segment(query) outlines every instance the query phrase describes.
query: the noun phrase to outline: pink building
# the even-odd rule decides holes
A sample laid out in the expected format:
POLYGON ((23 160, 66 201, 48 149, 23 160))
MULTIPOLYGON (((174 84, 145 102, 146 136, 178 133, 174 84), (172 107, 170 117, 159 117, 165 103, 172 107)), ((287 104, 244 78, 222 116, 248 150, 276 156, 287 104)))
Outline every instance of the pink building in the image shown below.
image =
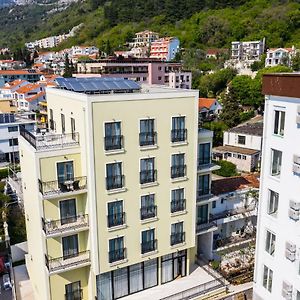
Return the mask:
POLYGON ((165 61, 169 61, 173 59, 174 59, 176 54, 179 50, 180 43, 178 39, 173 37, 165 37, 167 38, 162 38, 155 41, 151 43, 150 56, 150 58, 155 58, 160 59, 165 61))

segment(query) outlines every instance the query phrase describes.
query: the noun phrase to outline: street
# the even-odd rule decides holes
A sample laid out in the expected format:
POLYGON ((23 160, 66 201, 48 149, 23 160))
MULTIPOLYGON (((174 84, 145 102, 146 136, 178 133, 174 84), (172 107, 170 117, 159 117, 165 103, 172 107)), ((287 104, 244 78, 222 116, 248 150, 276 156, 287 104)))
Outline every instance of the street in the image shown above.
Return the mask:
POLYGON ((2 277, 3 277, 1 274, 0 279, 0 284, 1 288, 0 293, 0 300, 10 300, 14 299, 12 297, 12 291, 11 289, 7 290, 4 290, 3 287, 3 281, 2 277))

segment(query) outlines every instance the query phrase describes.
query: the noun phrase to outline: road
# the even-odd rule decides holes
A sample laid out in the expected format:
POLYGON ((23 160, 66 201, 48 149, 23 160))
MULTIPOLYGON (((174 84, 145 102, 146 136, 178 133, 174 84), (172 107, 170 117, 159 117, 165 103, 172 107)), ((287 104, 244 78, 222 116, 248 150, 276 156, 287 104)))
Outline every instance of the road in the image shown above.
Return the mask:
POLYGON ((9 290, 5 290, 3 289, 3 285, 2 274, 0 277, 0 284, 1 288, 0 293, 0 300, 11 300, 13 299, 12 295, 12 291, 11 289, 9 290))

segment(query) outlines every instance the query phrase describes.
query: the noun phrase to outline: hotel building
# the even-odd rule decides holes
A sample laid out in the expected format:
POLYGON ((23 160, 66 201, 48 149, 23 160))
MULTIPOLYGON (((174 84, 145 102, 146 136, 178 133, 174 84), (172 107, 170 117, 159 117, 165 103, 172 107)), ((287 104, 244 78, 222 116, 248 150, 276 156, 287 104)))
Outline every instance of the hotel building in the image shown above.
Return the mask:
POLYGON ((300 154, 299 150, 300 144, 300 92, 299 88, 300 80, 300 74, 268 74, 263 77, 263 92, 266 98, 265 105, 263 141, 260 195, 259 203, 258 226, 254 281, 254 299, 258 300, 267 299, 300 299, 300 275, 299 268, 300 240, 299 231, 300 209, 300 154))
POLYGON ((26 263, 36 299, 50 300, 89 299, 107 300, 120 298, 188 275, 196 256, 195 242, 197 170, 198 118, 198 92, 158 86, 140 86, 134 82, 122 79, 94 78, 69 79, 57 78, 58 86, 47 90, 49 128, 50 132, 43 135, 21 128, 20 157, 22 170, 24 202, 28 242, 28 252, 26 263))

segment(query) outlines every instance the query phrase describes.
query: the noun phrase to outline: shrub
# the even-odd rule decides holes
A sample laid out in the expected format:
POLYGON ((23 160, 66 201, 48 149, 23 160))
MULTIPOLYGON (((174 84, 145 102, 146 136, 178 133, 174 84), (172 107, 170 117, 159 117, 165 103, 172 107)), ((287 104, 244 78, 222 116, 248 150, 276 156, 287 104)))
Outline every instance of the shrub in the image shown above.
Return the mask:
POLYGON ((220 266, 220 262, 215 260, 214 259, 211 263, 211 267, 215 270, 219 269, 220 266))
POLYGON ((220 176, 227 177, 237 176, 238 174, 236 169, 236 165, 232 163, 225 160, 221 160, 219 161, 215 161, 215 163, 221 167, 220 169, 213 172, 215 174, 220 176))

